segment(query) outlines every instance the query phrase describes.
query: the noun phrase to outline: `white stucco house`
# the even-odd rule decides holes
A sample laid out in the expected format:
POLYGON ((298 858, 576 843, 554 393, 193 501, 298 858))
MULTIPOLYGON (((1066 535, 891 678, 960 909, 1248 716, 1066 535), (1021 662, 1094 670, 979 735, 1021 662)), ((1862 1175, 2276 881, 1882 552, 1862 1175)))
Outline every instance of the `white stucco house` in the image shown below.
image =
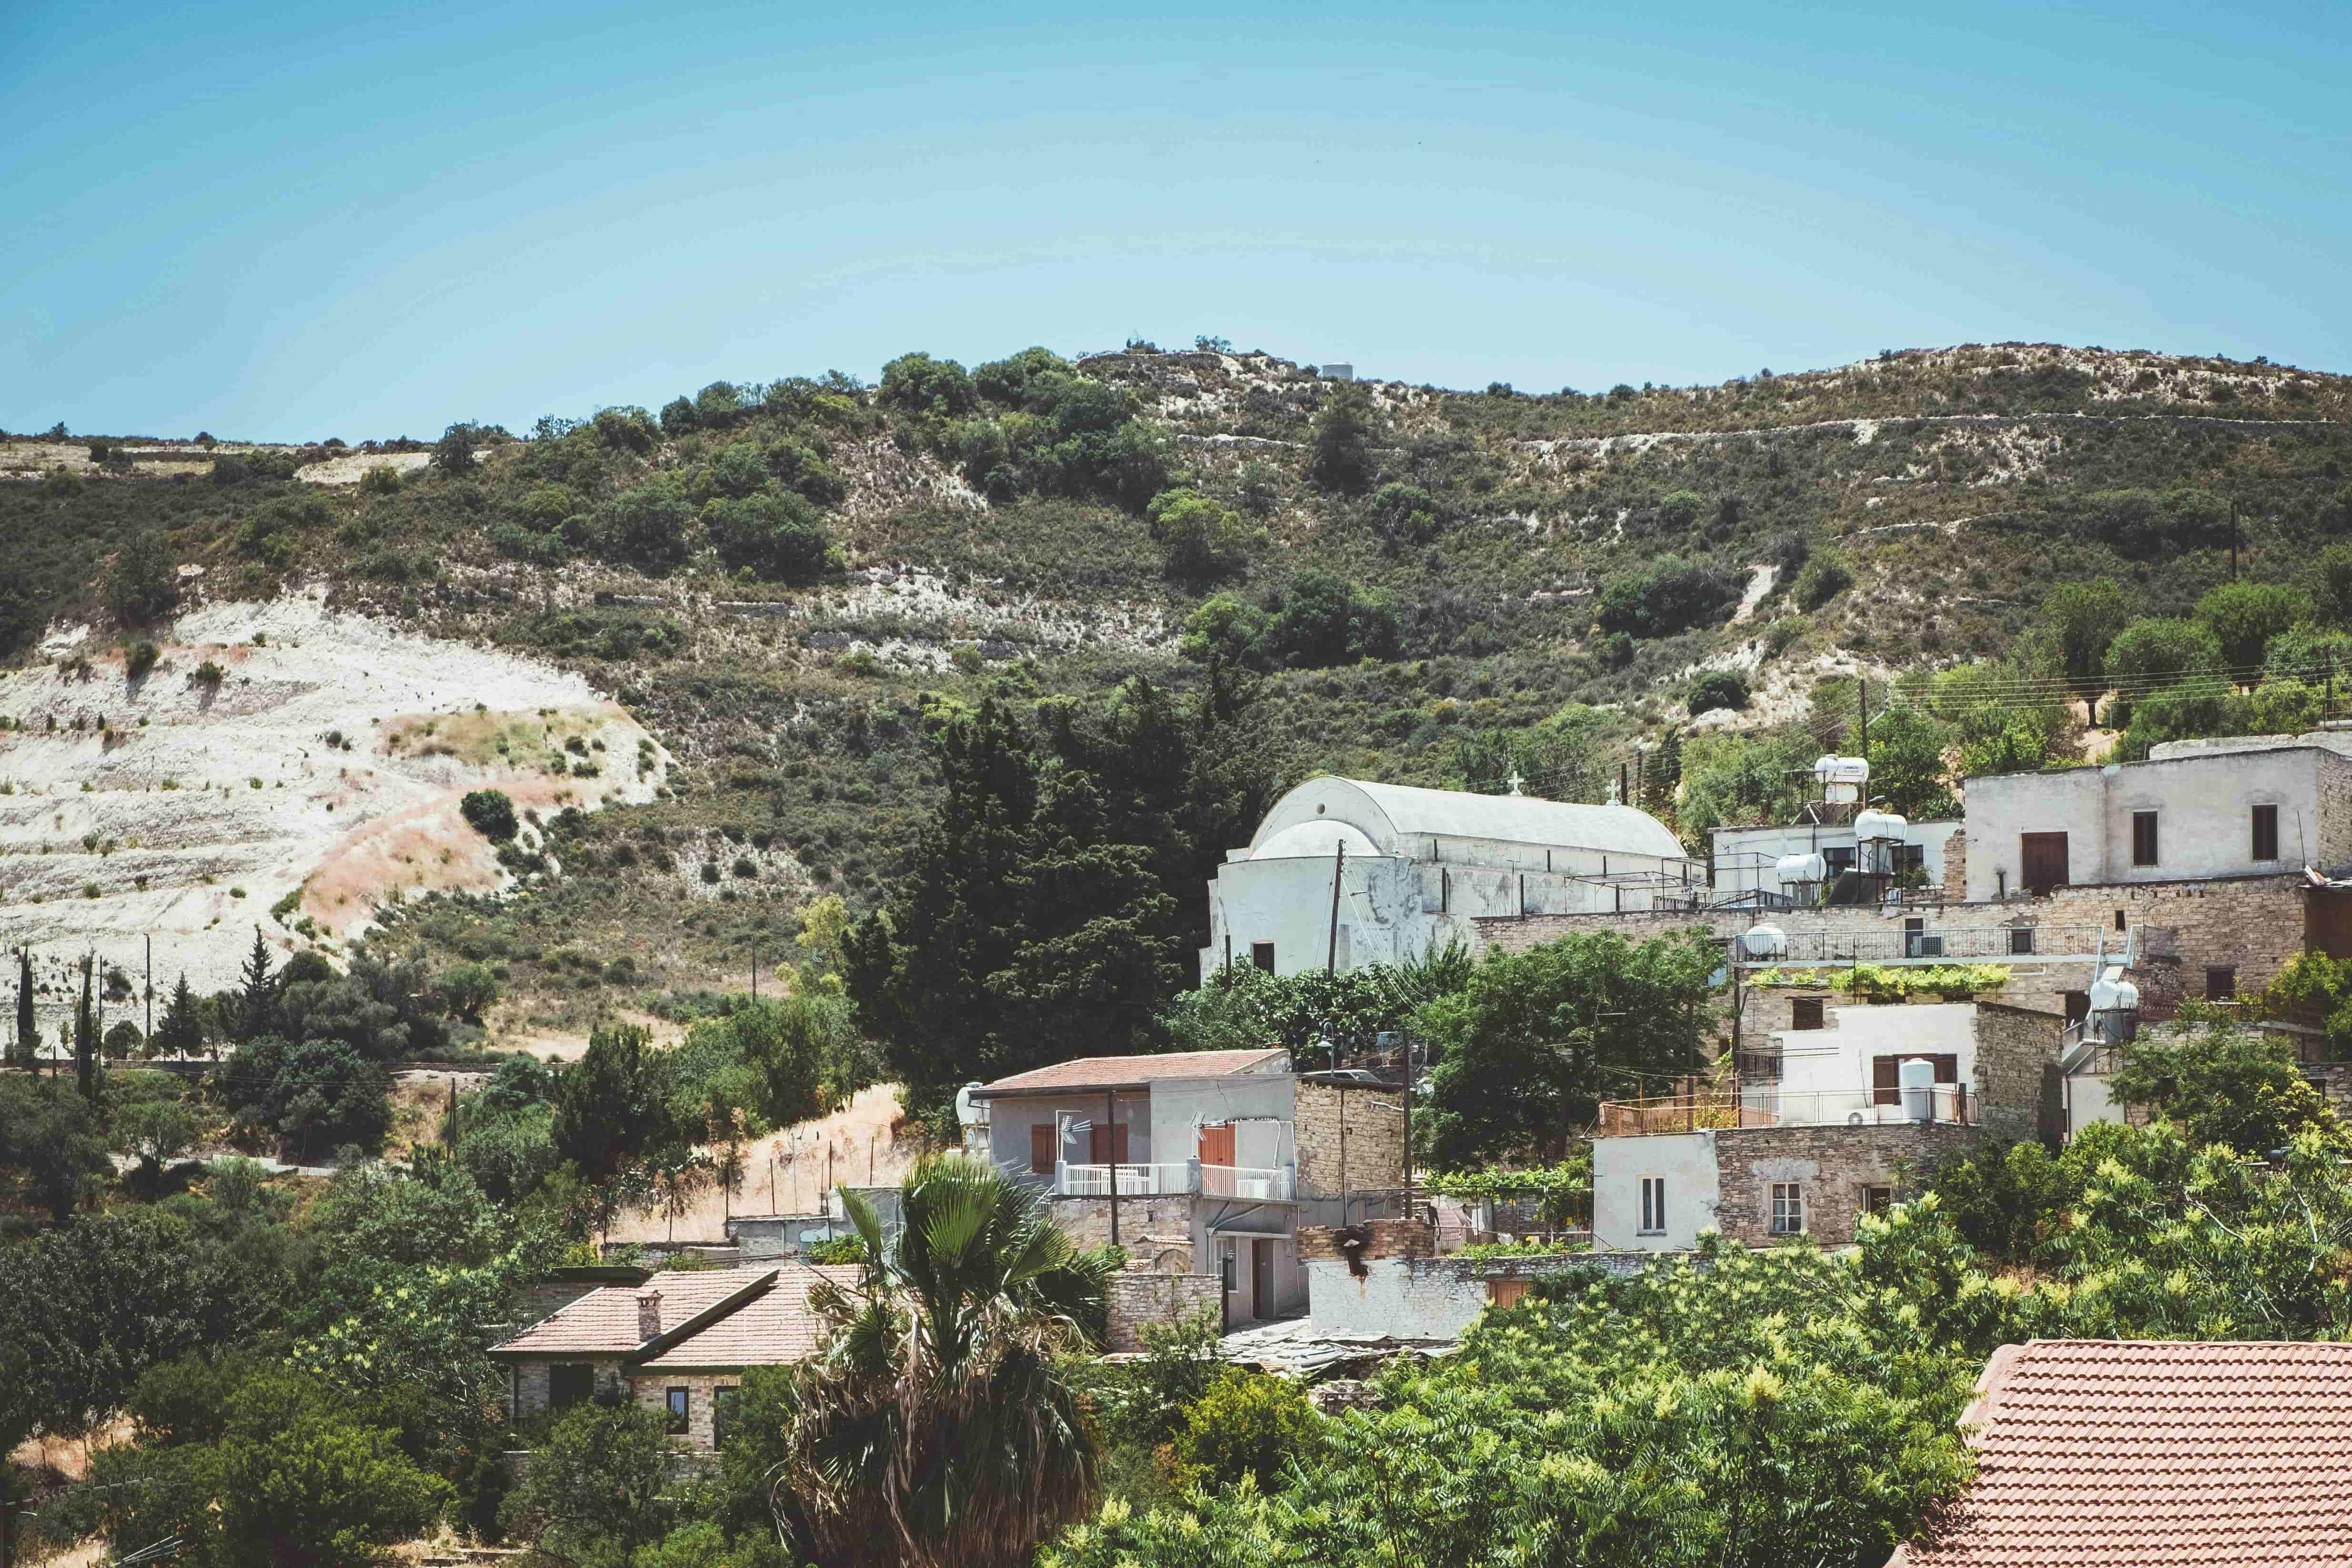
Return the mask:
POLYGON ((1626 805, 1565 803, 1520 795, 1492 796, 1324 777, 1297 785, 1271 808, 1247 848, 1231 850, 1210 886, 1210 943, 1199 956, 1204 982, 1228 961, 1286 976, 1333 964, 1338 969, 1421 957, 1453 937, 1474 941, 1472 921, 1502 916, 1646 910, 1706 893, 1705 867, 1689 860, 1673 832, 1649 814, 1626 805))
POLYGON ((1966 781, 1967 897, 1975 902, 2060 886, 2166 882, 2282 873, 2352 859, 2352 732, 2321 731, 2297 736, 2230 737, 2159 745, 2147 760, 2026 774, 1969 777, 1966 781))

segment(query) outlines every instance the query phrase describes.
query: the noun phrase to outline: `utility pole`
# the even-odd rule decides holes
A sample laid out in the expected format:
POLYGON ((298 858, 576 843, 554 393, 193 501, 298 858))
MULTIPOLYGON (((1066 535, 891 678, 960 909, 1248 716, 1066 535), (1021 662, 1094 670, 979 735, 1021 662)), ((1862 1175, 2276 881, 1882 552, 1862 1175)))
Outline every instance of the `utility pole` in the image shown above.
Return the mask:
POLYGON ((1327 975, 1336 973, 1336 942, 1341 891, 1341 881, 1344 871, 1345 843, 1343 839, 1336 845, 1335 871, 1332 890, 1330 919, 1327 954, 1327 975))
POLYGON ((1109 1226, 1111 1245, 1118 1246, 1120 1239, 1118 1175, 1115 1111, 1115 1091, 1106 1089, 1106 1118, 1103 1139, 1109 1193, 1109 1226))
POLYGON ((2233 497, 2231 503, 2231 528, 2230 563, 2231 580, 2233 583, 2238 578, 2239 538, 2239 504, 2233 497))
POLYGON ((1868 718, 1866 674, 1857 674, 1857 702, 1860 726, 1857 756, 1866 763, 1868 759, 1868 718))
POLYGON ((152 1005, 153 991, 152 979, 152 933, 145 936, 145 1037, 151 1040, 153 1033, 152 1005))
POLYGON ((757 950, 756 944, 752 944, 751 950, 750 977, 751 1000, 756 1002, 758 998, 757 977, 757 950))
POLYGON ((1412 1106, 1414 1090, 1413 1045, 1411 1029, 1402 1031, 1404 1065, 1403 1124, 1404 1131, 1402 1162, 1404 1218, 1411 1218, 1412 1160, 1412 1106))

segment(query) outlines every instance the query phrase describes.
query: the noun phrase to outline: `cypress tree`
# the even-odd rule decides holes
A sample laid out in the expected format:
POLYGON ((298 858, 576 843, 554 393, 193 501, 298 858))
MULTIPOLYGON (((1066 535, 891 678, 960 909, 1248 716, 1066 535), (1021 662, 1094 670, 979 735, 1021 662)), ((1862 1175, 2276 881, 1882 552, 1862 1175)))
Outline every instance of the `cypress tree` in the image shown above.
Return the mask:
POLYGON ((183 972, 167 1007, 166 1013, 158 1027, 152 1042, 158 1050, 185 1054, 192 1052, 203 1044, 203 1034, 195 998, 183 972))
POLYGON ((93 986, 96 966, 94 957, 86 957, 83 963, 84 983, 75 1015, 73 1032, 73 1049, 79 1090, 85 1103, 92 1103, 95 1097, 98 1049, 99 1045, 93 998, 93 986))
POLYGON ((243 968, 237 1036, 240 1043, 274 1032, 276 980, 272 971, 268 948, 259 925, 256 925, 253 945, 243 968))
POLYGON ((19 948, 18 978, 16 1017, 16 1048, 19 1064, 28 1071, 36 1070, 37 1065, 37 1037, 33 1001, 34 981, 29 946, 19 948))

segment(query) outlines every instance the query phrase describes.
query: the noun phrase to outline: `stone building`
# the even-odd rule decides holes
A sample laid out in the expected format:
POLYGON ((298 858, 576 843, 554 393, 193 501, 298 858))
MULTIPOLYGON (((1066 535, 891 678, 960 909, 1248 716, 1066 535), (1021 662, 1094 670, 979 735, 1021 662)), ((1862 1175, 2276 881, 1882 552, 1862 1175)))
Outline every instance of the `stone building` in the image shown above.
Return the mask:
POLYGON ((735 1390, 749 1367, 795 1363, 814 1352, 825 1326, 808 1302, 810 1291, 824 1281, 853 1286, 863 1277, 861 1267, 798 1265, 786 1269, 670 1271, 590 1290, 487 1353, 507 1367, 509 1417, 516 1423, 597 1396, 626 1398, 667 1416, 670 1435, 683 1448, 709 1453, 724 1444, 735 1390))
POLYGON ((1403 1105, 1394 1086, 1322 1081, 1293 1072, 1287 1052, 1277 1049, 1082 1059, 1014 1075, 969 1092, 987 1106, 990 1160, 1000 1169, 1045 1187, 1055 1222, 1087 1246, 1118 1240, 1138 1270, 1217 1279, 1217 1301, 1228 1324, 1286 1315, 1303 1308, 1307 1289, 1295 1242, 1299 1224, 1341 1224, 1385 1211, 1397 1198, 1403 1166, 1403 1105))
POLYGON ((1860 1216, 1902 1198, 1944 1161, 1990 1138, 2057 1140, 2067 1133, 2061 1067, 2067 1019, 2061 1014, 1979 1002, 1885 1008, 1864 1005, 1832 1009, 1826 1029, 1781 1030, 1742 1065, 1734 1087, 1603 1105, 1593 1147, 1595 1244, 1628 1251, 1687 1249, 1707 1229, 1752 1246, 1808 1235, 1833 1247, 1852 1241, 1860 1216))
POLYGON ((1302 783, 1274 804, 1246 848, 1232 850, 1209 887, 1210 943, 1199 955, 1203 980, 1229 961, 1286 976, 1330 965, 1339 968, 1418 958, 1451 939, 1474 940, 1473 922, 1496 916, 1645 909, 1705 890, 1705 874, 1664 825, 1632 806, 1563 803, 1518 795, 1488 796, 1326 777, 1302 783))

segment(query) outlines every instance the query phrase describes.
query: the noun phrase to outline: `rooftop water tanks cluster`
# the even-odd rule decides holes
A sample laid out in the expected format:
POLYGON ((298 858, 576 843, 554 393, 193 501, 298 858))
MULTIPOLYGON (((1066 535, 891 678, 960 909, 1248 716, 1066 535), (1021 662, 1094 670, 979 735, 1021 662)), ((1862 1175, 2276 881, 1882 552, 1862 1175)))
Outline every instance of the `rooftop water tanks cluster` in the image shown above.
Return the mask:
POLYGON ((1822 790, 1822 800, 1831 803, 1859 803, 1870 775, 1869 764, 1865 758, 1825 755, 1818 758, 1812 768, 1812 773, 1822 790))

